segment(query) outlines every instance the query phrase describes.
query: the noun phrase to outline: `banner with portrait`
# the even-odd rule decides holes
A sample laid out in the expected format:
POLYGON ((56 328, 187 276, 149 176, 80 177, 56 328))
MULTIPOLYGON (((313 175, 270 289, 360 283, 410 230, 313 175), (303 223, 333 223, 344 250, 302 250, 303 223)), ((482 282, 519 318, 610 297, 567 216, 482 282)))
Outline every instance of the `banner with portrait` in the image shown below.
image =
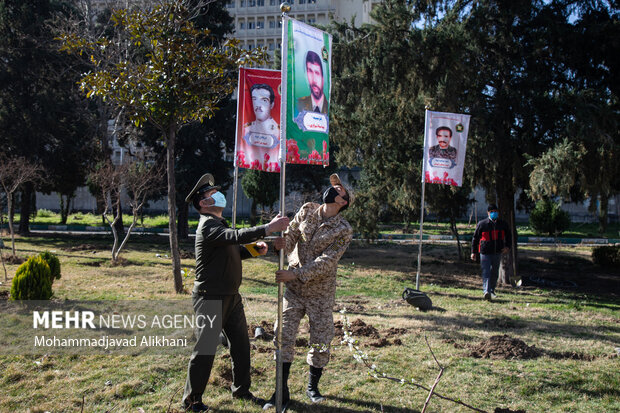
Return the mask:
POLYGON ((434 183, 461 186, 470 118, 470 115, 440 112, 427 111, 425 126, 424 161, 424 178, 426 183, 434 183))
POLYGON ((277 70, 256 69, 240 68, 239 75, 237 109, 237 122, 234 165, 243 168, 259 170, 270 172, 280 172, 279 156, 281 136, 280 131, 281 93, 281 72, 277 70))
POLYGON ((287 46, 283 53, 283 58, 287 65, 283 70, 286 81, 286 103, 284 107, 285 124, 287 141, 286 154, 286 163, 303 164, 329 165, 329 114, 331 83, 331 52, 332 36, 325 32, 293 19, 285 18, 284 42, 287 46))

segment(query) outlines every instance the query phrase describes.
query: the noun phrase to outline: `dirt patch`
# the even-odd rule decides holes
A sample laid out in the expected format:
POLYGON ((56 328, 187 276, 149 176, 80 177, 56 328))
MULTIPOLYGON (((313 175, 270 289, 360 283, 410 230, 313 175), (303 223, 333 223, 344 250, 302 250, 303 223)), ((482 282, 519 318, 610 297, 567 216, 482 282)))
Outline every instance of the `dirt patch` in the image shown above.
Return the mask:
POLYGON ((180 258, 183 259, 195 259, 195 253, 191 251, 183 250, 181 250, 180 253, 180 258))
POLYGON ((65 251, 72 252, 84 251, 88 251, 93 250, 91 251, 96 252, 96 250, 100 250, 104 248, 103 247, 91 244, 82 244, 80 245, 64 248, 65 251))
POLYGON ((19 265, 25 262, 25 259, 21 257, 17 256, 10 255, 6 257, 5 258, 5 262, 12 265, 19 265))
POLYGON ((399 337, 408 333, 408 329, 404 328, 398 328, 392 327, 388 329, 384 331, 383 330, 382 336, 386 337, 387 338, 395 337, 399 337))
POLYGON ((295 342, 295 346, 298 347, 308 347, 308 339, 304 337, 297 337, 295 342))
POLYGON ((274 328, 273 322, 265 320, 261 320, 258 324, 250 324, 248 328, 248 333, 250 338, 255 338, 258 340, 269 341, 273 340, 274 336, 273 332, 274 328), (256 336, 257 328, 262 329, 262 334, 256 336))
POLYGON ((100 267, 102 263, 101 261, 88 261, 84 262, 80 262, 79 264, 81 265, 95 267, 100 267))
POLYGON ((0 300, 8 300, 9 296, 9 291, 7 290, 3 290, 1 291, 0 292, 0 300))
POLYGON ((577 352, 545 352, 551 358, 558 360, 568 359, 573 360, 589 361, 593 361, 598 358, 595 356, 577 352))
POLYGON ((471 347, 471 351, 469 355, 476 358, 480 358, 503 359, 507 360, 516 359, 533 359, 541 356, 543 352, 534 346, 529 346, 522 340, 505 335, 491 336, 491 338, 471 347))
POLYGON ((382 338, 378 340, 370 343, 369 342, 369 346, 379 348, 394 345, 402 345, 402 341, 398 338, 391 341, 385 338, 382 338))
POLYGON ((512 410, 508 408, 496 408, 494 411, 494 413, 526 413, 526 410, 512 410))
MULTIPOLYGON (((351 335, 356 338, 359 337, 366 337, 378 339, 380 338, 378 331, 374 326, 367 324, 361 319, 357 319, 351 322, 350 331, 351 335)), ((338 320, 334 324, 336 336, 342 338, 344 335, 343 329, 343 325, 342 321, 338 320)))

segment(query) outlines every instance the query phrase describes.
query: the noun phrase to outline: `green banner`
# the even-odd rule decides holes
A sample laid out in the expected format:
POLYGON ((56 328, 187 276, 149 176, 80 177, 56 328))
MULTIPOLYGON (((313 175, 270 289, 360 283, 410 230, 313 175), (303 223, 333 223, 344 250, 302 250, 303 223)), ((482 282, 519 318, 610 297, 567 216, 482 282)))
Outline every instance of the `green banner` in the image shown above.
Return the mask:
POLYGON ((331 49, 332 37, 327 33, 293 19, 287 19, 285 35, 286 53, 286 126, 287 148, 286 163, 303 164, 329 165, 329 114, 331 83, 331 49))

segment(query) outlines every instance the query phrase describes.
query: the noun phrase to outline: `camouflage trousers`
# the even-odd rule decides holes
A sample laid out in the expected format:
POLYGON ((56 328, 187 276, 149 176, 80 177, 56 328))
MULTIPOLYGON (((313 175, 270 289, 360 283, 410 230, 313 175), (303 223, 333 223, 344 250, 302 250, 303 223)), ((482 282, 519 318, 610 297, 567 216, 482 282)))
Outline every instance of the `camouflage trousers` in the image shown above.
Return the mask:
MULTIPOLYGON (((330 344, 335 334, 333 320, 333 298, 323 299, 318 298, 310 299, 299 297, 287 290, 283 300, 282 345, 281 354, 283 362, 293 362, 295 351, 295 342, 300 322, 304 315, 308 315, 310 329, 309 348, 306 361, 310 365, 320 369, 327 365, 330 357, 330 344)), ((277 333, 274 342, 277 349, 277 333)), ((277 321, 273 331, 277 332, 277 321)))

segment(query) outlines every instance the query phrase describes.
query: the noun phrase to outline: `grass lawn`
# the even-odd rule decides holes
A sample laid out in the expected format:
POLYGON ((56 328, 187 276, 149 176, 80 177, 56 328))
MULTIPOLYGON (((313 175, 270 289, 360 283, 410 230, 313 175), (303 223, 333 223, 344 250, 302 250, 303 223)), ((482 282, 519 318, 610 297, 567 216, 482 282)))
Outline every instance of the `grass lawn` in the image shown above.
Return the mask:
MULTIPOLYGON (((478 267, 474 262, 458 262, 455 246, 424 245, 420 286, 433 299, 433 310, 420 312, 399 298, 404 287, 414 287, 418 245, 372 244, 352 244, 340 263, 334 320, 340 323, 343 308, 354 325, 352 331, 370 362, 388 375, 431 387, 439 370, 426 345, 426 337, 438 361, 446 368, 435 392, 488 412, 620 412, 620 275, 617 270, 603 270, 590 263, 591 249, 580 247, 521 247, 520 271, 524 278, 524 288, 499 287, 497 301, 483 302, 478 267), (523 345, 530 351, 528 357, 518 351, 523 345), (571 281, 566 288, 558 288, 562 281, 571 281), (491 338, 506 335, 506 342, 491 338), (540 283, 541 279, 557 283, 540 283)), ((123 356, 84 355, 0 356, 0 412, 139 412, 177 412, 185 379, 188 353, 179 355, 123 356)), ((62 263, 62 278, 54 283, 55 299, 118 300, 190 300, 190 295, 174 295, 166 237, 133 236, 123 254, 126 266, 110 267, 110 237, 85 237, 49 236, 17 239, 18 254, 24 256, 46 250, 55 251, 62 263)), ((369 376, 368 371, 336 337, 332 343, 332 357, 319 386, 328 401, 318 406, 311 406, 304 393, 308 375, 305 360, 308 325, 305 320, 301 323, 296 357, 289 382, 294 402, 289 412, 420 412, 429 393, 412 387, 369 376)), ((275 256, 244 261, 244 278, 242 290, 249 327, 272 323, 275 317, 277 288, 272 282, 277 263, 275 256)), ((261 412, 260 407, 230 398, 230 362, 227 350, 219 349, 203 401, 220 412, 261 412)), ((275 373, 271 341, 252 340, 252 392, 267 399, 273 391, 275 373)), ((433 397, 427 412, 470 412, 468 408, 433 397)), ((10 284, 0 271, 0 299, 6 299, 10 284)), ((182 259, 183 267, 193 268, 193 258, 182 259)), ((9 277, 14 276, 17 265, 7 265, 9 277)), ((194 245, 182 242, 181 249, 191 252, 194 245)), ((186 287, 191 288, 192 278, 185 279, 186 287)))
MULTIPOLYGON (((572 223, 569 229, 560 236, 570 238, 591 238, 595 237, 620 238, 620 223, 610 223, 605 233, 600 235, 597 223, 572 223)), ((79 213, 68 215, 67 225, 108 226, 102 222, 101 216, 90 213, 79 213)), ((46 210, 39 210, 36 217, 31 220, 31 224, 46 225, 58 225, 61 221, 60 214, 46 210)), ((168 228, 168 215, 163 215, 144 216, 137 224, 146 228, 168 228)), ((451 234, 449 224, 429 220, 424 223, 424 234, 451 234)), ((380 225, 380 233, 403 233, 404 223, 388 223, 380 225)), ((470 222, 461 222, 456 225, 460 235, 472 235, 475 229, 475 221, 470 222)), ((541 236, 537 234, 525 223, 517 223, 517 231, 520 236, 541 236)), ((409 228, 409 233, 417 233, 419 229, 419 222, 411 222, 409 228)), ((198 223, 197 216, 189 219, 189 227, 195 229, 198 223)), ((238 219, 239 228, 250 226, 246 219, 238 219)), ((124 218, 127 225, 131 222, 131 216, 126 214, 124 218)), ((14 222, 19 222, 19 214, 15 215, 14 222)))

